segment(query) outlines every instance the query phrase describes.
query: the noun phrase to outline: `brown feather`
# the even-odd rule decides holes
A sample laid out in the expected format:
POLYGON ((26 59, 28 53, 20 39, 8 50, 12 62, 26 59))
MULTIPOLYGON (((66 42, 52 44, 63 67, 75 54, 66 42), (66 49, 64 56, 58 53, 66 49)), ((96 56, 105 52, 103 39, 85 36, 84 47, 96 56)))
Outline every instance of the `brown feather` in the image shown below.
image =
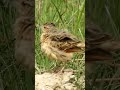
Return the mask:
POLYGON ((44 52, 48 55, 46 56, 50 56, 54 58, 55 59, 62 61, 70 61, 72 57, 74 52, 77 52, 82 50, 83 49, 80 49, 84 47, 79 43, 82 43, 79 39, 70 33, 66 31, 62 30, 58 30, 55 26, 56 25, 52 24, 46 23, 46 24, 42 26, 42 32, 43 30, 41 37, 41 48, 43 51, 44 52))

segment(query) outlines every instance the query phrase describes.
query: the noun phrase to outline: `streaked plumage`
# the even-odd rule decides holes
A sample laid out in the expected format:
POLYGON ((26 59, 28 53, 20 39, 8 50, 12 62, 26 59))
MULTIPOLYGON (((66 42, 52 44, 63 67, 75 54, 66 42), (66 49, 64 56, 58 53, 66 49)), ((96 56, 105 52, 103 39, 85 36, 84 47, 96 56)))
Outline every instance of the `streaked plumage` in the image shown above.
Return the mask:
POLYGON ((30 16, 34 17, 35 15, 34 14, 35 10, 34 9, 35 5, 35 1, 33 0, 18 0, 14 1, 17 2, 15 4, 18 12, 19 14, 17 15, 22 16, 30 16))
POLYGON ((84 49, 85 45, 85 44, 80 41, 80 40, 70 33, 69 32, 57 29, 53 23, 47 23, 43 25, 42 28, 41 43, 41 48, 44 53, 47 54, 48 57, 51 57, 55 59, 55 60, 62 61, 70 61, 72 58, 74 52, 78 52, 82 50, 83 47, 84 49))
POLYGON ((34 22, 34 18, 30 17, 21 17, 17 19, 16 20, 14 29, 15 35, 15 40, 16 38, 15 43, 15 55, 17 62, 17 63, 21 64, 26 67, 28 68, 26 69, 33 70, 34 70, 34 52, 35 54, 34 49, 35 49, 34 46, 34 27, 35 29, 34 22))
POLYGON ((34 34, 35 28, 34 7, 35 3, 34 5, 34 0, 16 0, 15 3, 17 11, 16 9, 17 13, 18 11, 17 15, 18 15, 14 25, 15 40, 15 54, 16 60, 18 64, 22 65, 31 71, 35 72, 34 71, 34 63, 35 65, 34 61, 35 63, 34 56, 35 52, 33 51, 35 50, 34 45, 35 38, 34 34))
POLYGON ((87 70, 91 72, 92 70, 93 72, 93 67, 95 62, 97 61, 101 61, 103 62, 105 61, 107 63, 112 63, 114 60, 112 53, 113 52, 119 49, 120 49, 120 41, 118 41, 114 40, 112 36, 103 32, 96 24, 89 20, 87 20, 86 25, 86 30, 85 28, 86 34, 86 52, 85 50, 86 58, 86 69, 89 69, 87 70), (90 69, 91 67, 91 71, 90 69))
MULTIPOLYGON (((95 53, 95 55, 91 54, 90 52, 94 53, 92 52, 95 51, 100 52, 98 51, 102 52, 101 51, 105 54, 100 56, 102 57, 103 55, 104 58, 108 58, 104 56, 106 56, 105 53, 107 54, 118 49, 120 49, 120 42, 113 39, 111 35, 104 33, 103 32, 100 28, 101 27, 99 27, 95 24, 92 22, 88 20, 86 23, 86 55, 88 52, 89 56, 93 56, 92 57, 98 54, 99 53, 95 53)), ((94 58, 90 59, 94 61, 96 61, 92 59, 94 58)), ((107 57, 109 58, 112 56, 107 57)), ((86 60, 88 60, 87 58, 86 60)), ((99 61, 99 58, 98 59, 99 61)))

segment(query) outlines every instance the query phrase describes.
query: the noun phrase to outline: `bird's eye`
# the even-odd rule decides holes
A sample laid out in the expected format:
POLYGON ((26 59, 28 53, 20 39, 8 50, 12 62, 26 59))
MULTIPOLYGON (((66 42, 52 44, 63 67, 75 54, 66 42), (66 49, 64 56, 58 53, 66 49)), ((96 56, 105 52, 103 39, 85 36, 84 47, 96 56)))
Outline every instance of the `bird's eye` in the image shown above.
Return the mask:
POLYGON ((51 25, 55 26, 54 22, 53 24, 52 22, 51 25))
POLYGON ((45 29, 48 27, 44 26, 45 29))
POLYGON ((25 2, 22 2, 22 5, 25 6, 26 5, 25 2))
POLYGON ((50 29, 46 26, 44 26, 44 29, 50 29))

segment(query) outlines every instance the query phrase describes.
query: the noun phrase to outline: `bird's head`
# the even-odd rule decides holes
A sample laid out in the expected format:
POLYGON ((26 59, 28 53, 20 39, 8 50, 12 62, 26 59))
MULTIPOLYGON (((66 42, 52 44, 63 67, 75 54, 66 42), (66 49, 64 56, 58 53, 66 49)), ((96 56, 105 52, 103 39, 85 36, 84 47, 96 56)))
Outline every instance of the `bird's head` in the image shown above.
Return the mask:
POLYGON ((46 23, 41 26, 43 27, 41 27, 43 32, 49 32, 55 29, 55 24, 53 23, 46 23))

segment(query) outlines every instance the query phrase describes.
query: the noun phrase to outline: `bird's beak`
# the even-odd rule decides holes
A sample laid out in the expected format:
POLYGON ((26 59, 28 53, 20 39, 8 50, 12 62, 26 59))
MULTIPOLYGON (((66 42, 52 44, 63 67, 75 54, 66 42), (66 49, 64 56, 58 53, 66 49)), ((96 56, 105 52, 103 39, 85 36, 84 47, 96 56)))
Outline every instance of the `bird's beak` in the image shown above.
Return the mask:
POLYGON ((44 30, 44 26, 42 25, 41 24, 40 28, 43 32, 44 30))

